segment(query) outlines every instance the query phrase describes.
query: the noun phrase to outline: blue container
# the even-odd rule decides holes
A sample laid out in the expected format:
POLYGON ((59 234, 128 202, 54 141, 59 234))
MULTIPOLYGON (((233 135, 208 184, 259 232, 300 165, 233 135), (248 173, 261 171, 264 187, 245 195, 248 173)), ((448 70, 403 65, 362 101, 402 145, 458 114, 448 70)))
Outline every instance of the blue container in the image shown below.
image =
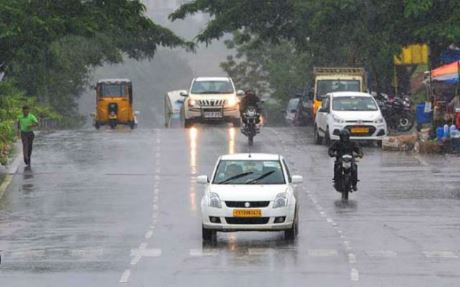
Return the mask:
POLYGON ((432 121, 432 112, 426 113, 425 112, 425 103, 420 103, 416 105, 416 120, 418 124, 422 124, 431 123, 432 121))
POLYGON ((436 131, 436 136, 438 141, 442 140, 442 139, 444 136, 444 128, 441 126, 437 128, 436 131))

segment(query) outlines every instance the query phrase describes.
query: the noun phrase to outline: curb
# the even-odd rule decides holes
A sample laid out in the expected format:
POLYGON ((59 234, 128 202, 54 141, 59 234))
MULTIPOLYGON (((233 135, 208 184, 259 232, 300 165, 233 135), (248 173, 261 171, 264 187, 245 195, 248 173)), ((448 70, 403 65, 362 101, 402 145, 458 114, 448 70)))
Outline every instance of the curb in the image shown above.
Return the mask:
POLYGON ((3 181, 0 185, 0 201, 11 183, 13 178, 13 175, 17 172, 20 162, 21 157, 22 159, 22 149, 20 146, 19 142, 16 142, 15 145, 16 150, 21 152, 17 152, 16 154, 7 165, 7 167, 5 177, 3 181))

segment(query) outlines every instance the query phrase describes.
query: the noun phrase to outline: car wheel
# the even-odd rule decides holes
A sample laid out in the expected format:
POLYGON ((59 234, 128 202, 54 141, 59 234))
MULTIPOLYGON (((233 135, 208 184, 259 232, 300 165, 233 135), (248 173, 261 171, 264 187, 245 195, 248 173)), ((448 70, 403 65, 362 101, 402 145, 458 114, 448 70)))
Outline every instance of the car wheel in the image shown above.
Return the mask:
POLYGON ((320 145, 322 144, 323 140, 323 139, 319 134, 319 132, 317 127, 315 124, 314 132, 315 144, 320 145))
POLYGON ((216 241, 217 237, 216 239, 217 232, 214 230, 208 229, 203 226, 202 227, 202 237, 203 241, 207 242, 211 242, 216 241))
POLYGON ((184 128, 190 128, 194 125, 193 124, 191 120, 184 119, 184 128))
POLYGON ((233 127, 241 127, 241 123, 240 119, 235 119, 232 121, 233 127))
POLYGON ((297 209, 296 209, 294 221, 292 227, 289 229, 284 231, 284 234, 285 240, 289 240, 291 241, 295 240, 298 234, 299 227, 298 224, 298 218, 297 209))
POLYGON ((382 140, 378 140, 377 142, 376 140, 377 147, 382 148, 382 143, 383 141, 382 140))
POLYGON ((331 141, 329 132, 329 128, 327 128, 325 134, 325 143, 328 147, 329 146, 331 145, 331 141))

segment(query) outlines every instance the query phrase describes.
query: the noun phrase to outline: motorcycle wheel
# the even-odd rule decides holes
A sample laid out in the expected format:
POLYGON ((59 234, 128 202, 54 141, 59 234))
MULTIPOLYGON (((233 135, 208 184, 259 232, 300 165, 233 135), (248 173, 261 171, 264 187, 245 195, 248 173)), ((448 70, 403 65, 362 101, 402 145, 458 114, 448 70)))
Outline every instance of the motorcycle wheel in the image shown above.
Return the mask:
POLYGON ((348 189, 344 189, 346 190, 342 191, 342 200, 348 200, 349 194, 349 193, 348 189))
POLYGON ((349 192, 351 188, 350 183, 350 179, 349 175, 345 175, 343 179, 342 186, 341 196, 342 194, 342 200, 348 200, 349 194, 349 192))
POLYGON ((408 114, 404 114, 399 117, 399 118, 397 122, 397 127, 398 131, 405 132, 410 131, 412 128, 414 124, 414 117, 408 114))
POLYGON ((248 137, 248 144, 249 146, 253 146, 253 136, 251 135, 249 136, 248 137))

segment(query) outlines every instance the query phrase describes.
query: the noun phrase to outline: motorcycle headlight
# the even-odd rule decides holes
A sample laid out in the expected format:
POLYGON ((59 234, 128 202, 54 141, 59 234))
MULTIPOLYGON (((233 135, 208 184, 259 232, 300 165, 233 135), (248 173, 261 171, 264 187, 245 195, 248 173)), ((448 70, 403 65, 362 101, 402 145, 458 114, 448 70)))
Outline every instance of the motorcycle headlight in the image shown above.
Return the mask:
POLYGON ((373 121, 375 122, 373 123, 380 124, 384 123, 384 121, 383 117, 381 117, 379 118, 373 121))
POLYGON ((287 207, 287 200, 286 193, 281 193, 276 196, 274 201, 273 208, 287 207))
POLYGON ((236 97, 231 97, 233 98, 229 98, 226 102, 226 106, 229 107, 233 107, 237 105, 239 101, 238 100, 236 97))
POLYGON ((339 123, 340 124, 345 123, 345 120, 342 119, 336 116, 333 116, 333 119, 335 123, 339 123))
POLYGON ((343 168, 346 169, 350 169, 352 164, 351 162, 347 161, 345 162, 343 162, 343 168))
POLYGON ((211 192, 209 196, 209 206, 211 207, 218 208, 222 208, 222 206, 220 198, 218 194, 213 192, 211 192))

